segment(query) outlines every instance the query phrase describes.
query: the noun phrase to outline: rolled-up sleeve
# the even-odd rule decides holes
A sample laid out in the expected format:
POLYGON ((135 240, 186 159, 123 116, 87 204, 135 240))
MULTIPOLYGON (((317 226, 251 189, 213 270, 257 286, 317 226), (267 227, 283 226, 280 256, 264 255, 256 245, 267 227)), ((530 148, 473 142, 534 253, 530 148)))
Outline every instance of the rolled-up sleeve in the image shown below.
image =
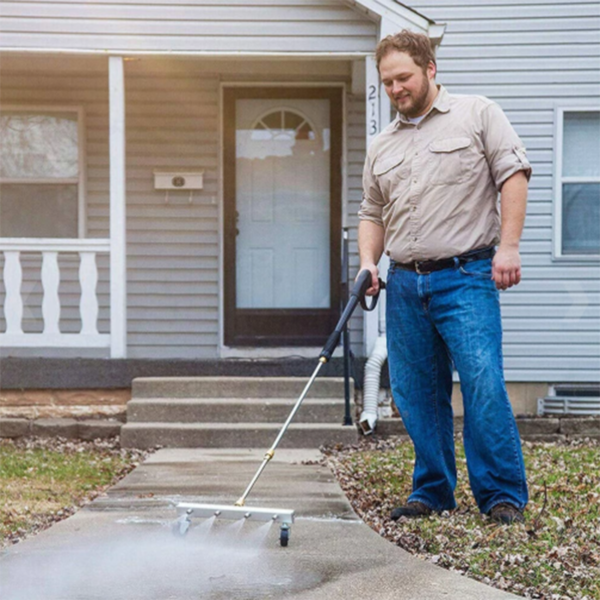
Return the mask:
POLYGON ((385 203, 380 189, 376 179, 373 174, 372 169, 372 161, 369 155, 367 155, 364 166, 363 173, 363 191, 362 200, 358 214, 360 220, 366 220, 371 221, 383 227, 382 213, 382 209, 385 203))
POLYGON ((519 171, 523 171, 529 181, 533 170, 527 158, 525 147, 504 113, 498 104, 491 102, 482 113, 482 130, 485 152, 493 179, 497 190, 500 191, 505 181, 519 171))

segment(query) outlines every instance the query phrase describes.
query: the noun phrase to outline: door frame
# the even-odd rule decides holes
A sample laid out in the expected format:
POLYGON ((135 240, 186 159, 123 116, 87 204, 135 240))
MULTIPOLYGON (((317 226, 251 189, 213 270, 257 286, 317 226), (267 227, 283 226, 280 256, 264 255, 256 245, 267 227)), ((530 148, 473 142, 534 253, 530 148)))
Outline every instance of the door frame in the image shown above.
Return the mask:
MULTIPOLYGON (((269 355, 269 348, 284 347, 314 347, 322 344, 337 321, 340 309, 341 237, 345 192, 345 85, 337 83, 279 83, 241 82, 221 84, 220 136, 221 140, 221 186, 220 221, 221 225, 220 272, 220 328, 221 354, 232 348, 245 348, 252 351, 263 347, 269 355), (309 99, 329 99, 331 138, 330 172, 330 305, 328 309, 299 309, 257 310, 245 309, 236 331, 235 312, 236 261, 235 244, 235 122, 231 123, 226 115, 235 113, 235 100, 244 98, 309 99), (316 335, 305 335, 302 327, 262 338, 239 330, 244 327, 244 319, 262 319, 264 323, 274 324, 273 330, 278 331, 287 317, 300 315, 306 323, 319 322, 323 333, 316 335)), ((298 325, 294 320, 289 325, 298 325)))

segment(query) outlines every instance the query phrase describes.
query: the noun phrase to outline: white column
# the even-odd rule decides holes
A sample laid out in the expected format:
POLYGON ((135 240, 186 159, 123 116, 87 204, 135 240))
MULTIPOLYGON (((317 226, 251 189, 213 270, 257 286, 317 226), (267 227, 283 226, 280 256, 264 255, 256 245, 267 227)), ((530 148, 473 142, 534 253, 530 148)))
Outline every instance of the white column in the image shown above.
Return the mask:
MULTIPOLYGON (((392 120, 391 109, 391 102, 382 85, 380 87, 380 126, 381 130, 385 129, 392 120)), ((380 25, 380 39, 388 35, 392 35, 399 30, 397 25, 387 19, 382 18, 380 25)), ((379 314, 379 333, 385 332, 386 295, 384 291, 380 297, 378 308, 379 314)), ((389 257, 384 254, 381 259, 378 265, 381 277, 385 280, 387 272, 389 268, 389 257)), ((374 346, 376 335, 372 340, 372 345, 374 346)))
POLYGON ((380 89, 379 76, 376 65, 375 55, 368 55, 365 60, 366 76, 366 139, 367 149, 380 130, 380 89))
POLYGON ((125 197, 125 94, 123 57, 109 57, 109 111, 110 143, 109 147, 110 159, 110 308, 111 358, 125 358, 127 349, 126 272, 126 220, 125 197))
MULTIPOLYGON (((381 88, 375 60, 375 55, 368 55, 366 59, 366 134, 367 148, 384 126, 382 121, 385 117, 381 112, 382 101, 381 100, 381 88)), ((366 356, 370 355, 372 351, 379 334, 379 314, 380 308, 369 312, 363 312, 364 325, 363 330, 363 342, 366 356)), ((382 269, 382 265, 380 262, 379 267, 380 273, 385 273, 388 268, 382 269)), ((383 298, 384 292, 380 297, 380 303, 383 298)))

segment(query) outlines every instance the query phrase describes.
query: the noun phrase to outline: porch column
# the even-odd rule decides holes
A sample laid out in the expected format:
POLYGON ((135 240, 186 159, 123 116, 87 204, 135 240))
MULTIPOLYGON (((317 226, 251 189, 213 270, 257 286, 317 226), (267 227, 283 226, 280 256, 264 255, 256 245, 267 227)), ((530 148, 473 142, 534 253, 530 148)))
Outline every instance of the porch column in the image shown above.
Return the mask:
MULTIPOLYGON (((379 77, 376 65, 375 55, 368 55, 365 60, 366 76, 366 148, 368 149, 372 141, 381 130, 380 111, 381 106, 380 101, 380 88, 379 77)), ((363 312, 363 343, 366 356, 370 355, 373 349, 374 345, 379 333, 379 308, 369 312, 363 312)))
MULTIPOLYGON (((366 59, 366 108, 367 112, 366 119, 367 125, 366 138, 367 148, 379 132, 383 130, 391 121, 391 103, 380 82, 376 64, 375 55, 368 55, 366 59)), ((385 332, 385 315, 386 299, 385 292, 381 292, 380 298, 377 309, 373 311, 364 313, 364 322, 363 337, 366 356, 370 356, 380 332, 385 332)), ((389 257, 384 254, 378 265, 380 276, 384 281, 389 267, 389 257)), ((380 39, 394 32, 394 27, 387 20, 383 19, 380 25, 380 39)))
POLYGON ((126 218, 125 195, 125 96, 123 58, 118 56, 109 57, 109 122, 110 141, 109 145, 110 179, 110 314, 111 358, 126 358, 127 349, 126 274, 126 218))

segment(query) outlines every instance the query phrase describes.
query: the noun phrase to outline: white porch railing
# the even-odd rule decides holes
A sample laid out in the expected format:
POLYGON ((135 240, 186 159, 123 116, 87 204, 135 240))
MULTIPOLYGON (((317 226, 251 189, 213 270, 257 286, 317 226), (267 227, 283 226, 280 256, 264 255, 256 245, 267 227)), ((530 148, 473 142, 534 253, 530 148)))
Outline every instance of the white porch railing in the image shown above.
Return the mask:
POLYGON ((0 334, 0 347, 47 347, 102 348, 111 346, 111 335, 98 333, 98 302, 96 291, 98 276, 96 257, 98 253, 110 254, 110 239, 34 239, 0 238, 0 250, 4 255, 4 264, 3 277, 5 292, 4 313, 6 324, 6 332, 0 334), (58 253, 80 254, 79 275, 81 293, 79 307, 82 326, 80 333, 61 333, 59 326, 61 308, 59 295, 60 273, 58 258, 58 253), (22 328, 23 310, 21 252, 42 254, 41 281, 43 288, 42 312, 43 320, 43 333, 25 333, 22 328))

